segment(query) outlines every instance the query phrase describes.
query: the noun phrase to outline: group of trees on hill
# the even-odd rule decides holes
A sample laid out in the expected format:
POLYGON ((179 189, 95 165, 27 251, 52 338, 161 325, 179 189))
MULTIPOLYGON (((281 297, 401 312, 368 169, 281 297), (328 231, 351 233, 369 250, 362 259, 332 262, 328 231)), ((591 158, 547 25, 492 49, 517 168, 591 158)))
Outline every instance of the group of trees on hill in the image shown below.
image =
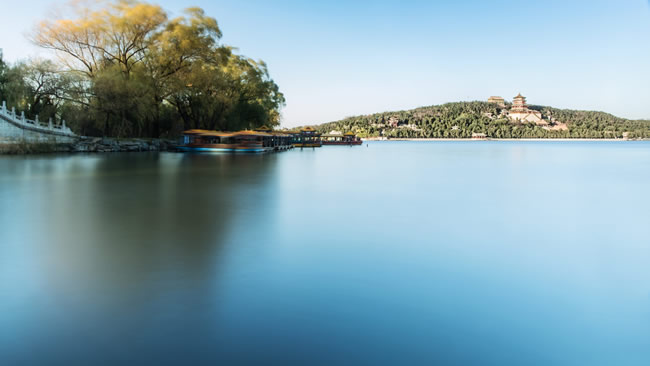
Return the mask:
POLYGON ((546 129, 533 123, 512 122, 501 114, 501 108, 495 104, 484 102, 459 102, 395 112, 388 112, 362 116, 350 117, 339 121, 327 123, 317 126, 318 131, 325 133, 333 130, 344 131, 353 131, 363 137, 414 138, 471 138, 473 133, 484 133, 491 138, 622 138, 625 132, 631 138, 650 138, 650 121, 636 121, 619 118, 603 112, 596 112, 563 110, 547 107, 531 106, 531 109, 540 110, 545 117, 567 125, 568 129, 560 130, 546 129))
POLYGON ((81 134, 94 136, 145 137, 173 136, 185 129, 194 128, 228 130, 280 125, 280 109, 285 103, 284 96, 270 76, 265 63, 236 54, 233 48, 220 44, 221 31, 215 19, 206 15, 201 8, 188 8, 181 17, 171 18, 160 6, 132 0, 109 0, 87 5, 81 2, 72 3, 68 16, 41 22, 31 34, 31 40, 38 46, 54 51, 57 61, 37 59, 8 65, 0 58, 0 99, 19 110, 24 110, 29 119, 38 115, 41 120, 49 118, 64 119, 72 129, 81 134))

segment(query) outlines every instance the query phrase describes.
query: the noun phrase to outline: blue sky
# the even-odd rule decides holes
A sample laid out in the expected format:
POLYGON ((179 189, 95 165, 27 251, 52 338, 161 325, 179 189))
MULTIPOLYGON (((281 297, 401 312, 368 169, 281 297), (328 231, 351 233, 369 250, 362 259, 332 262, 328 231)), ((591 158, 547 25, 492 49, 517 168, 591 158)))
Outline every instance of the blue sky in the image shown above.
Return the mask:
MULTIPOLYGON (((238 47, 240 53, 267 62, 272 75, 288 100, 283 112, 283 125, 288 126, 325 122, 354 115, 411 108, 460 100, 483 100, 492 94, 510 98, 520 92, 529 98, 529 103, 576 109, 603 110, 626 118, 650 118, 650 11, 648 0, 583 0, 513 1, 509 0, 403 1, 283 1, 159 0, 160 5, 175 14, 190 6, 199 6, 218 20, 224 34, 223 42, 238 47)), ((40 52, 28 44, 24 34, 61 1, 45 0, 23 0, 4 8, 0 25, 0 46, 9 60, 17 60, 40 52)))

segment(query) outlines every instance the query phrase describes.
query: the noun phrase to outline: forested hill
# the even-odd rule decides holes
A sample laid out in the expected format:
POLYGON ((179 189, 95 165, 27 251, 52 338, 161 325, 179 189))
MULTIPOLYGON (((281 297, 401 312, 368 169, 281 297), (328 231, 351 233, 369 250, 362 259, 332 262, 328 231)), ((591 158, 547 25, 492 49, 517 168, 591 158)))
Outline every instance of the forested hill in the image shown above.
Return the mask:
MULTIPOLYGON (((485 102, 458 102, 403 111, 381 113, 347 118, 343 120, 319 125, 314 127, 324 133, 332 131, 353 131, 362 137, 415 138, 471 138, 473 133, 483 133, 492 138, 623 138, 624 132, 630 138, 650 138, 650 121, 630 120, 620 118, 604 112, 565 110, 541 106, 529 106, 530 109, 541 111, 544 119, 550 122, 548 126, 540 126, 533 123, 524 123, 512 122, 502 113, 503 109, 496 105, 485 102)), ((511 105, 505 105, 507 110, 511 105)))

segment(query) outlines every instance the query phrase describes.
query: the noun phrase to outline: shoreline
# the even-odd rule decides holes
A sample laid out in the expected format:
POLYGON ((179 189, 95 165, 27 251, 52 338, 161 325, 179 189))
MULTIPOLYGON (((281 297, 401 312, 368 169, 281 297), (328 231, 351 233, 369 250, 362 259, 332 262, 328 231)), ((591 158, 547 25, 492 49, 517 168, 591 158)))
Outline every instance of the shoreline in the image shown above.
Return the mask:
MULTIPOLYGON (((56 153, 72 154, 79 153, 101 153, 124 152, 157 152, 176 151, 174 141, 166 139, 143 139, 91 138, 85 137, 74 143, 55 143, 41 142, 37 143, 15 142, 0 142, 0 155, 26 155, 56 153)), ((580 138, 491 138, 483 139, 461 138, 380 138, 374 137, 361 139, 365 142, 480 142, 492 141, 513 142, 648 142, 650 139, 614 139, 580 138)))
POLYGON ((175 150, 175 142, 167 139, 143 138, 103 138, 81 137, 76 142, 70 143, 36 142, 17 141, 13 142, 0 142, 0 156, 5 155, 26 155, 56 153, 67 153, 71 154, 80 153, 103 153, 126 152, 162 152, 175 150))

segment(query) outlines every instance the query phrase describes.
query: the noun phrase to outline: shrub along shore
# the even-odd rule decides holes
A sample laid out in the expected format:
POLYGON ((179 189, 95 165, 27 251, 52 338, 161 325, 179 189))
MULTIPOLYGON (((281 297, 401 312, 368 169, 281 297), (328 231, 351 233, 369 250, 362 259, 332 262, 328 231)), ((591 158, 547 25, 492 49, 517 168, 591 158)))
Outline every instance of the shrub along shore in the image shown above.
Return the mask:
POLYGON ((153 152, 174 151, 176 147, 175 141, 163 139, 128 139, 106 138, 80 138, 77 142, 61 144, 49 143, 28 143, 22 142, 16 143, 0 144, 0 154, 11 155, 34 154, 57 153, 98 153, 121 152, 153 152))

